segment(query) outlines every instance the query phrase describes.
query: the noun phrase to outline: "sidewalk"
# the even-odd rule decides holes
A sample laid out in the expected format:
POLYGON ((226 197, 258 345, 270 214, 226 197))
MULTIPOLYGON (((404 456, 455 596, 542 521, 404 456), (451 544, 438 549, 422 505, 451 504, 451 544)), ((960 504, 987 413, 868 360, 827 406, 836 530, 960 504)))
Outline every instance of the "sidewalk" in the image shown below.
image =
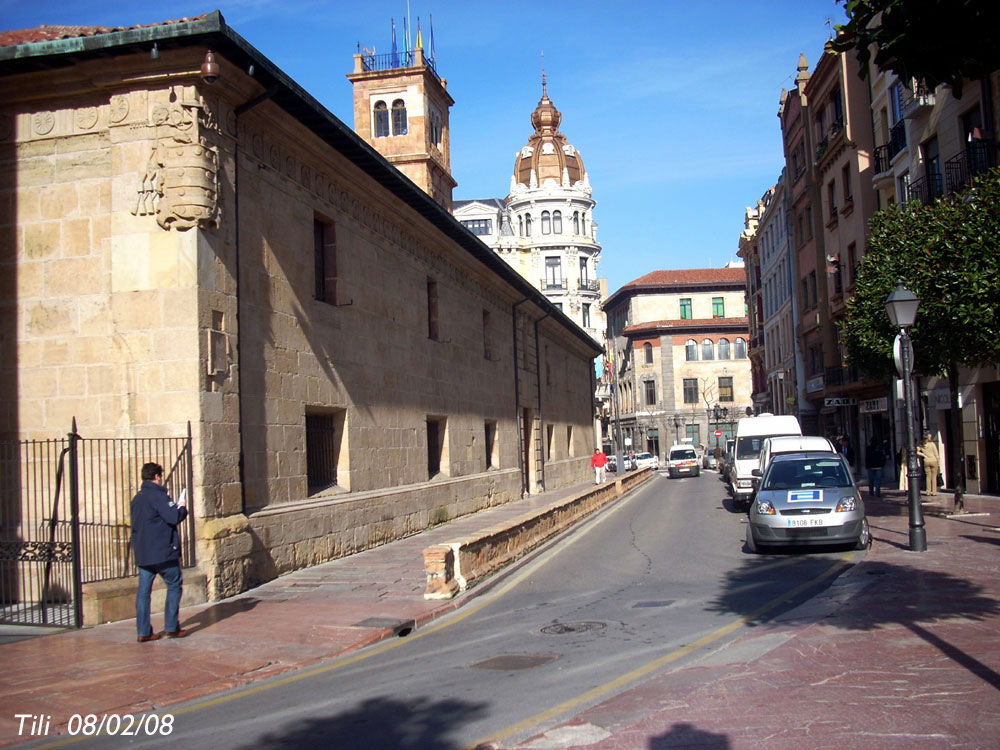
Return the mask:
MULTIPOLYGON (((0 648, 3 670, 0 679, 0 746, 20 741, 14 713, 51 716, 50 737, 75 714, 130 713, 174 705, 330 659, 408 631, 457 608, 489 586, 489 581, 445 602, 424 600, 426 579, 422 549, 536 510, 590 485, 586 483, 533 496, 463 518, 377 548, 289 574, 227 600, 181 608, 180 624, 191 633, 184 639, 137 643, 134 619, 81 629, 57 631, 35 628, 4 627, 0 648), (9 642, 22 632, 35 637, 9 642)), ((153 630, 162 628, 162 615, 153 615, 153 630)))
MULTIPOLYGON (((1000 498, 967 497, 968 516, 927 516, 928 551, 908 552, 905 498, 891 490, 886 498, 870 500, 869 512, 875 543, 867 559, 840 578, 825 595, 777 621, 759 625, 739 640, 769 638, 779 645, 751 662, 738 658, 740 641, 698 666, 662 675, 587 711, 526 748, 576 747, 571 737, 588 737, 587 748, 747 747, 790 748, 834 746, 923 747, 996 747, 1000 720, 1000 498), (871 733, 871 743, 857 741, 865 731, 871 733)), ((183 608, 180 623, 193 633, 184 640, 137 644, 132 620, 0 645, 4 668, 0 681, 0 745, 18 741, 15 713, 51 715, 50 737, 75 714, 126 713, 166 707, 339 656, 427 622, 462 605, 486 585, 448 601, 425 601, 422 549, 559 497, 556 491, 480 513, 394 543, 285 576, 226 601, 183 608)))

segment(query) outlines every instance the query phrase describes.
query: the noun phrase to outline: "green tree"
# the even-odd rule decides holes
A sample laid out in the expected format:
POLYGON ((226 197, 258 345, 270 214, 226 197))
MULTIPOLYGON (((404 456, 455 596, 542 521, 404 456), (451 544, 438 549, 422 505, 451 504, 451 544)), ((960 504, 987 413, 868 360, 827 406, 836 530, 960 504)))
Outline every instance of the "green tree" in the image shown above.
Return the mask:
POLYGON ((830 43, 839 52, 855 50, 861 66, 861 78, 867 75, 869 60, 881 68, 889 68, 904 82, 914 78, 923 81, 932 89, 939 84, 950 84, 957 98, 961 98, 964 79, 981 79, 1000 67, 1000 46, 995 39, 1000 22, 1000 4, 995 0, 842 0, 849 22, 837 26, 839 36, 830 43))
MULTIPOLYGON (((860 265, 854 296, 847 302, 847 314, 840 327, 850 360, 873 377, 887 377, 895 371, 892 355, 892 342, 897 332, 890 324, 883 304, 899 279, 921 299, 917 319, 911 333, 917 370, 926 375, 947 375, 952 391, 952 418, 958 420, 958 367, 1000 363, 1000 169, 975 178, 966 192, 925 206, 915 203, 878 212, 870 219, 867 251, 860 265)), ((964 472, 960 431, 956 420, 951 431, 959 443, 953 451, 957 508, 963 507, 964 472)))

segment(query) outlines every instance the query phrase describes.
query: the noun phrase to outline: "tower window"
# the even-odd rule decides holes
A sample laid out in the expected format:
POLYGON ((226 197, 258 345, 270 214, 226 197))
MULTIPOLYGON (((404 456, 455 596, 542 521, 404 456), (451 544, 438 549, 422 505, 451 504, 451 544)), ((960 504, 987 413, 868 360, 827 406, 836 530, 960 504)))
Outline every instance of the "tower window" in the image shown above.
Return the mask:
POLYGON ((552 229, 554 234, 562 234, 562 217, 560 211, 553 211, 553 225, 552 229))
POLYGON ((544 210, 541 215, 541 230, 543 235, 547 235, 551 233, 551 219, 550 212, 544 210))
POLYGON ((379 101, 375 103, 374 112, 374 125, 375 137, 387 137, 390 135, 389 124, 389 114, 387 106, 384 101, 379 101))
POLYGON ((405 103, 402 99, 398 99, 393 102, 392 109, 392 125, 393 135, 403 135, 407 134, 407 116, 405 103))
POLYGON ((574 212, 573 217, 574 235, 580 236, 580 219, 579 212, 574 212))

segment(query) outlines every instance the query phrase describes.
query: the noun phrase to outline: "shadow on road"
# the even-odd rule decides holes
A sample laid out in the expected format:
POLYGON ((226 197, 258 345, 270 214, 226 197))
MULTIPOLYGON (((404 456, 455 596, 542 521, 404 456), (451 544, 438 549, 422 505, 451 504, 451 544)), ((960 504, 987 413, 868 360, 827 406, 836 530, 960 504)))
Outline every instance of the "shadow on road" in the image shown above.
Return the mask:
POLYGON ((698 729, 694 725, 686 723, 678 723, 673 725, 669 731, 659 736, 650 738, 648 746, 649 750, 669 750, 679 748, 697 748, 707 750, 728 750, 731 746, 727 736, 698 729))

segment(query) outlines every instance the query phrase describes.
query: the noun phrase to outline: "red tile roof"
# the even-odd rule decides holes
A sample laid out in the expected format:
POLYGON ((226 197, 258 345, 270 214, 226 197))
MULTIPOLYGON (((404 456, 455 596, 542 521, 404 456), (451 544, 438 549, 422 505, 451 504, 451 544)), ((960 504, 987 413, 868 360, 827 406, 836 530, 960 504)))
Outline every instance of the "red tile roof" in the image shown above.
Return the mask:
POLYGON ((746 277, 744 267, 728 268, 684 269, 654 271, 626 284, 624 288, 649 285, 668 285, 721 282, 725 283, 744 282, 746 277))
POLYGON ((0 46, 12 46, 16 45, 82 37, 87 37, 127 30, 170 25, 197 20, 204 18, 207 14, 194 17, 168 20, 158 23, 111 27, 99 26, 45 25, 36 28, 6 31, 0 31, 0 46))

